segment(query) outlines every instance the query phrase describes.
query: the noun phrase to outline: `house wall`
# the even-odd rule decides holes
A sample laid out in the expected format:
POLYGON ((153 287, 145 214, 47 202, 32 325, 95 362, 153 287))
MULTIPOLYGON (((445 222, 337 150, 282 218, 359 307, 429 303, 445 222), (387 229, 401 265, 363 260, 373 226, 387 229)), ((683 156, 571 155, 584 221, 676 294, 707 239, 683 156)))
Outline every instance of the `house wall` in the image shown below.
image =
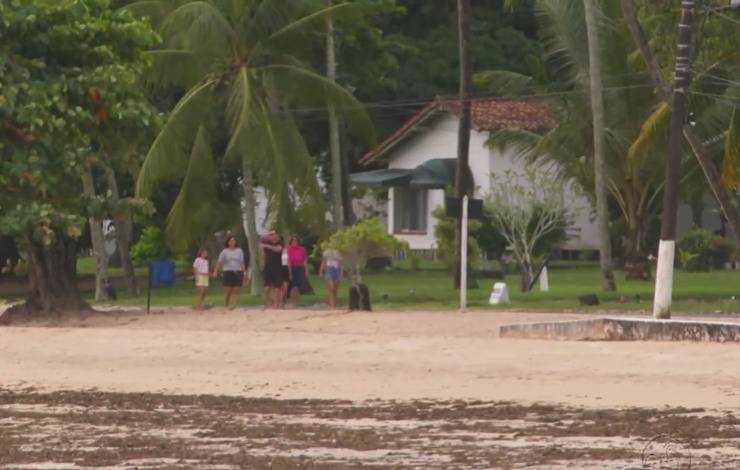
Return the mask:
MULTIPOLYGON (((414 168, 432 158, 457 158, 457 144, 458 118, 453 115, 442 115, 426 122, 415 129, 414 134, 405 139, 390 150, 392 157, 389 162, 388 168, 414 168)), ((475 182, 474 197, 483 198, 491 189, 491 173, 502 175, 509 171, 521 174, 525 169, 524 162, 511 151, 486 148, 485 143, 488 137, 488 132, 471 131, 470 166, 475 182)), ((597 249, 598 241, 593 210, 589 201, 572 188, 568 188, 566 196, 576 211, 576 219, 571 238, 562 248, 577 250, 597 249)), ((433 233, 435 222, 431 212, 436 208, 444 206, 444 190, 429 190, 428 195, 428 229, 426 234, 394 234, 399 238, 408 242, 412 249, 422 250, 435 249, 435 239, 433 233)), ((393 189, 389 190, 388 210, 388 225, 389 233, 394 233, 393 220, 393 189)))
MULTIPOLYGON (((389 162, 388 168, 414 168, 428 160, 436 158, 457 158, 457 145, 458 119, 451 115, 441 115, 420 125, 414 130, 414 134, 406 138, 390 151, 393 157, 389 162)), ((394 234, 400 239, 407 241, 412 249, 426 250, 435 248, 435 239, 433 233, 435 222, 432 212, 439 207, 444 207, 444 190, 428 190, 427 210, 427 232, 423 234, 394 234)), ((480 197, 480 186, 488 187, 489 162, 488 151, 483 145, 487 136, 474 130, 471 134, 470 151, 470 167, 475 179, 476 188, 475 196, 480 197)), ((388 212, 388 225, 389 233, 394 233, 393 220, 393 189, 389 191, 388 212)))

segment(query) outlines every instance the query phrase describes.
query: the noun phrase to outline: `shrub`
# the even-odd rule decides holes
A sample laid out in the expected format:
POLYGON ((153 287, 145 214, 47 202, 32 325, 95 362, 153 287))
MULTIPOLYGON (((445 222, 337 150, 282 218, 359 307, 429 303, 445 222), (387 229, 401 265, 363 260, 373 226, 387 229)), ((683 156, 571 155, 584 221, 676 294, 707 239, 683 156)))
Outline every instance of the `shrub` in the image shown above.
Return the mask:
POLYGON ((729 241, 706 230, 697 228, 684 235, 678 242, 678 257, 682 268, 688 271, 707 271, 711 269, 721 269, 731 258, 733 251, 733 246, 729 241))
POLYGON ((136 244, 131 248, 131 256, 133 261, 136 266, 146 266, 156 260, 165 259, 170 258, 172 254, 166 242, 166 235, 160 228, 153 226, 149 226, 144 229, 140 238, 136 244))
MULTIPOLYGON (((439 258, 450 272, 454 272, 456 268, 455 236, 456 228, 456 219, 446 217, 446 211, 444 207, 439 207, 433 210, 432 215, 437 219, 437 223, 434 229, 434 234, 439 258)), ((475 271, 479 270, 481 267, 480 255, 481 251, 477 239, 478 232, 481 226, 480 222, 476 220, 469 220, 468 227, 468 265, 470 270, 475 271)))
POLYGON ((361 271, 367 264, 368 260, 373 258, 390 257, 397 250, 408 250, 408 244, 387 233, 386 228, 380 220, 376 218, 364 220, 352 226, 335 233, 321 245, 321 250, 329 248, 339 251, 347 268, 354 272, 355 279, 361 283, 361 271))

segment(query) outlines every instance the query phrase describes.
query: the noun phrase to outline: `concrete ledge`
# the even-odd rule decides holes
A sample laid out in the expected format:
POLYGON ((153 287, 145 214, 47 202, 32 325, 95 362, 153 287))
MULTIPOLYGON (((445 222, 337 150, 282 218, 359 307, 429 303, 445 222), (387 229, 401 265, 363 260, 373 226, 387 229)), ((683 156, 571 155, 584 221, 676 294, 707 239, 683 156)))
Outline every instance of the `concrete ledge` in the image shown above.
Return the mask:
POLYGON ((740 323, 676 320, 661 320, 634 318, 608 318, 508 325, 501 326, 499 332, 500 338, 540 339, 555 340, 627 341, 692 341, 715 342, 740 342, 740 323))

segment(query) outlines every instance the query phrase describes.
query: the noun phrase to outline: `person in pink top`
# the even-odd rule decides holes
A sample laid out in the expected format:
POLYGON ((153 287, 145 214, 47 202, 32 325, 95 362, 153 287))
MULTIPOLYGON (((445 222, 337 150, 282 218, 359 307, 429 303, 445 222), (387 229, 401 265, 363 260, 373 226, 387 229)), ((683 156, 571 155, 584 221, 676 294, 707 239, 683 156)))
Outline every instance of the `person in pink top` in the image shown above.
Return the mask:
POLYGON ((290 276, 290 284, 291 288, 290 293, 292 306, 296 308, 300 291, 303 286, 306 278, 306 263, 307 257, 305 248, 300 245, 300 241, 298 237, 294 235, 290 238, 287 250, 288 264, 290 276))

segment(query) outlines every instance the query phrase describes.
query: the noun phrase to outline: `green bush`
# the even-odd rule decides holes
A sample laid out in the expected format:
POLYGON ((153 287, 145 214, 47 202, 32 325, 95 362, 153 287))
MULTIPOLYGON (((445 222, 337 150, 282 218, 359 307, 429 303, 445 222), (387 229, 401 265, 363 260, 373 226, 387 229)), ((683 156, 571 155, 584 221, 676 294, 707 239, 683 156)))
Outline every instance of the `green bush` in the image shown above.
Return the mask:
MULTIPOLYGON (((455 240, 456 220, 446 216, 446 211, 444 207, 437 207, 432 213, 437 221, 434 231, 438 257, 450 272, 454 272, 456 265, 455 240)), ((476 220, 469 220, 468 229, 468 265, 470 270, 475 271, 481 269, 481 251, 477 240, 477 236, 481 226, 480 222, 476 220)))
POLYGON ((721 269, 731 259, 733 252, 733 245, 727 240, 722 237, 715 235, 704 229, 694 229, 689 232, 680 239, 678 243, 678 257, 682 268, 688 271, 708 271, 711 269, 721 269))
POLYGON ((149 226, 144 229, 139 240, 131 249, 131 256, 133 261, 136 266, 147 266, 152 262, 157 260, 170 258, 172 253, 166 242, 166 235, 160 228, 153 226, 149 226))

